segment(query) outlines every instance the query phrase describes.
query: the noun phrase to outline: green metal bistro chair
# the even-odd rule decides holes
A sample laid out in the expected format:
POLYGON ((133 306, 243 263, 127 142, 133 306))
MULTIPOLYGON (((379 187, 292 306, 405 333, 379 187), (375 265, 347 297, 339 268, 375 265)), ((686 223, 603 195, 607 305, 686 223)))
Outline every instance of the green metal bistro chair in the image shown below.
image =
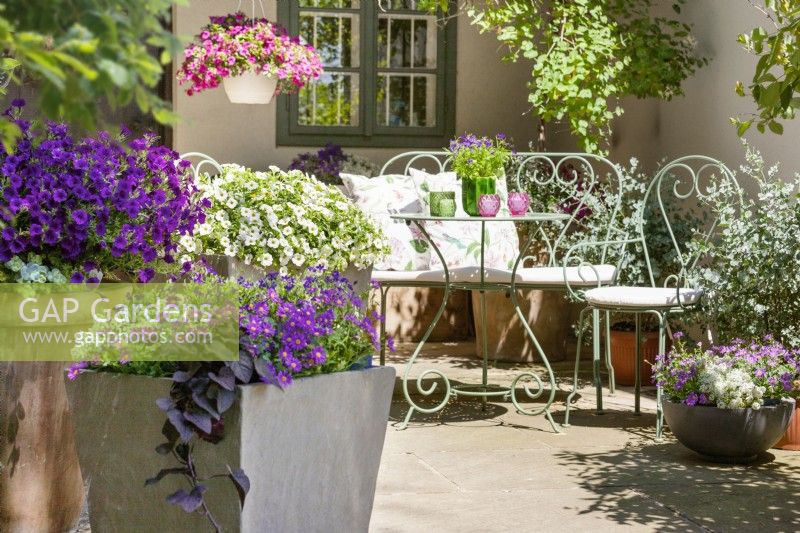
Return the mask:
MULTIPOLYGON (((580 314, 579 333, 573 380, 573 389, 567 399, 563 426, 569 426, 569 415, 572 402, 577 392, 583 330, 587 314, 604 311, 607 315, 611 312, 634 314, 636 337, 635 382, 635 413, 640 413, 641 373, 641 317, 648 315, 655 317, 659 325, 659 353, 665 352, 669 316, 696 309, 703 295, 703 287, 691 286, 691 273, 703 258, 691 252, 684 243, 677 241, 664 199, 670 196, 688 209, 700 209, 703 200, 715 186, 725 181, 741 196, 741 190, 734 175, 723 163, 705 156, 687 156, 672 161, 660 169, 648 187, 635 216, 636 233, 633 237, 594 243, 582 243, 572 247, 566 254, 565 264, 583 264, 581 252, 593 246, 619 247, 621 258, 632 243, 642 248, 650 286, 611 286, 575 289, 568 283, 568 289, 575 297, 584 300, 587 304, 580 314), (663 287, 658 287, 651 263, 651 251, 646 234, 646 215, 649 209, 655 209, 657 221, 664 224, 671 242, 671 253, 675 261, 673 273, 664 280, 663 287)), ((717 220, 710 220, 701 228, 696 228, 697 234, 707 240, 712 238, 717 226, 717 220)), ((656 438, 660 438, 663 430, 663 416, 660 387, 657 391, 657 413, 656 438)), ((594 355, 595 366, 599 360, 599 329, 595 321, 593 325, 594 355)), ((602 413, 602 384, 595 379, 597 412, 602 413)))
MULTIPOLYGON (((557 231, 548 235, 540 225, 531 239, 545 252, 523 256, 516 273, 516 288, 530 290, 553 290, 566 292, 568 285, 586 288, 613 285, 617 278, 617 267, 607 262, 612 246, 601 245, 592 266, 567 266, 563 261, 569 248, 569 241, 579 224, 579 219, 592 205, 591 199, 599 184, 606 181, 606 192, 615 192, 614 200, 610 201, 611 220, 617 222, 620 206, 622 176, 619 168, 603 156, 580 153, 549 153, 519 152, 514 154, 516 172, 510 178, 515 181, 518 190, 524 190, 523 175, 533 182, 527 186, 550 187, 554 186, 571 192, 565 200, 572 215, 557 231)), ((380 296, 381 315, 385 316, 388 291, 394 287, 439 287, 443 282, 435 277, 435 271, 373 271, 373 280, 380 283, 380 296)), ((450 169, 450 153, 443 152, 406 152, 392 158, 382 167, 381 174, 399 170, 407 176, 411 167, 433 173, 443 172, 450 169)), ((477 279, 479 267, 468 267, 460 269, 452 269, 451 274, 461 279, 477 279)), ((484 269, 487 278, 507 278, 511 276, 511 270, 484 269)), ((609 241, 621 234, 613 222, 599 237, 609 241)), ((385 324, 381 324, 381 364, 385 363, 385 324)), ((606 366, 610 374, 613 388, 613 369, 610 363, 610 354, 607 349, 606 366)), ((524 318, 520 321, 532 337, 531 327, 524 318)), ((599 328, 600 310, 592 315, 599 328)), ((484 336, 483 354, 485 358, 488 349, 484 336)), ((423 337, 423 342, 431 333, 430 327, 423 337)), ((485 321, 485 305, 481 310, 485 321)), ((606 313, 606 328, 610 326, 606 313)), ((601 383, 598 374, 595 381, 601 383)), ((599 373, 599 365, 594 372, 599 373)), ((513 300, 517 294, 511 294, 513 300)))

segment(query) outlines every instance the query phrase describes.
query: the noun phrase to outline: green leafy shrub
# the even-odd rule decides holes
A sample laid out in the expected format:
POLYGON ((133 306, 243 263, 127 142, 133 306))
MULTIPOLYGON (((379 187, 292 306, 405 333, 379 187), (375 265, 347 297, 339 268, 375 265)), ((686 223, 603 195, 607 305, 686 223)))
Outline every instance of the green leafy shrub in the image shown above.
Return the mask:
POLYGON ((763 158, 757 150, 747 146, 746 165, 742 167, 742 172, 757 183, 758 189, 752 198, 740 198, 739 192, 729 187, 722 187, 709 195, 707 202, 709 210, 719 218, 719 234, 709 243, 696 243, 697 250, 707 256, 698 274, 698 281, 707 291, 704 301, 704 309, 718 337, 724 342, 737 338, 759 338, 769 334, 788 346, 800 348, 800 203, 797 198, 800 187, 800 174, 785 181, 780 178, 778 165, 766 169, 763 158))

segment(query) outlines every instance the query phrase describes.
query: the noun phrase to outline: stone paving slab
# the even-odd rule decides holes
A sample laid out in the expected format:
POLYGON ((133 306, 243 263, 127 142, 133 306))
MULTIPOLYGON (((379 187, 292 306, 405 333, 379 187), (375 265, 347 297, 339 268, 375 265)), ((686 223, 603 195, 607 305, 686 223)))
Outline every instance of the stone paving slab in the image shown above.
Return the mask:
MULTIPOLYGON (((705 462, 675 441, 667 431, 663 442, 654 442, 655 396, 653 388, 644 390, 641 416, 633 413, 633 388, 622 388, 614 396, 604 393, 604 415, 594 413, 594 391, 589 382, 591 366, 584 365, 576 408, 571 415, 572 426, 555 435, 543 416, 530 417, 517 413, 509 401, 483 404, 473 399, 457 399, 440 413, 415 416, 406 430, 396 429, 407 409, 399 379, 392 407, 370 530, 376 532, 435 531, 645 531, 800 531, 800 453, 771 450, 752 465, 723 465, 705 462)), ((413 377, 428 368, 446 369, 453 379, 464 382, 479 382, 481 373, 473 343, 428 345, 425 357, 410 371, 413 377)), ((554 365, 560 385, 553 413, 557 423, 563 420, 563 401, 571 387, 571 364, 554 365)), ((498 380, 508 379, 525 366, 497 364, 490 374, 498 380)), ((410 347, 404 346, 390 360, 401 376, 410 347)))
MULTIPOLYGON (((570 488, 545 491, 516 491, 512 492, 494 491, 448 493, 438 495, 434 498, 428 495, 377 495, 374 507, 384 509, 384 514, 373 513, 371 530, 377 532, 415 532, 426 531, 451 532, 520 531, 581 531, 604 532, 627 531, 652 531, 656 528, 632 520, 621 523, 612 519, 604 513, 593 509, 594 493, 578 488, 570 488)), ((683 526, 680 531, 703 531, 689 523, 681 520, 672 511, 631 491, 619 502, 628 508, 647 515, 653 522, 674 523, 677 518, 683 526)))

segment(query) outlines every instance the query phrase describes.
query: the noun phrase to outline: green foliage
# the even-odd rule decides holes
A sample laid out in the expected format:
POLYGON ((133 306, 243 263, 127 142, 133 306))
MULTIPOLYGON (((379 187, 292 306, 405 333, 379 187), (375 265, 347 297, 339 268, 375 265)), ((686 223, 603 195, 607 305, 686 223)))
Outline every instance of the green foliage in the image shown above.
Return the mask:
POLYGON ((133 375, 146 376, 158 378, 162 378, 171 377, 180 367, 180 363, 173 361, 139 361, 121 362, 113 360, 105 360, 91 367, 93 371, 104 372, 133 375))
MULTIPOLYGON (((170 30, 170 15, 173 2, 169 0, 73 0, 69 2, 55 2, 43 0, 9 0, 0 4, 0 45, 6 57, 0 65, 0 70, 7 72, 11 67, 9 59, 16 63, 12 82, 20 84, 27 75, 37 80, 38 107, 49 117, 62 119, 90 130, 95 130, 101 102, 106 101, 113 106, 121 106, 135 101, 141 111, 151 114, 160 124, 174 121, 170 105, 159 98, 154 90, 163 75, 163 67, 179 49, 179 43, 170 30), (152 50, 161 50, 159 59, 152 55, 152 50)), ((11 144, 17 135, 12 128, 6 127, 0 133, 0 139, 11 144)))
POLYGON ((472 179, 495 176, 501 176, 505 165, 511 158, 511 150, 504 134, 499 134, 494 138, 483 137, 479 138, 472 134, 465 134, 450 142, 449 149, 452 158, 451 167, 459 179, 472 179))
POLYGON ((800 233, 800 202, 798 198, 800 187, 800 175, 795 174, 794 179, 780 179, 777 165, 767 169, 760 153, 747 146, 747 164, 742 170, 759 185, 755 198, 740 199, 737 192, 729 188, 716 191, 708 199, 709 210, 719 217, 719 235, 713 242, 697 245, 707 256, 698 281, 707 291, 704 301, 706 311, 723 343, 736 338, 760 338, 770 334, 790 348, 800 348, 800 233))
MULTIPOLYGON (((465 0, 466 13, 481 32, 492 32, 507 49, 505 59, 514 62, 522 60, 532 63, 529 101, 542 122, 567 120, 571 131, 580 141, 582 148, 589 153, 603 152, 609 140, 612 119, 624 112, 614 101, 625 96, 654 97, 668 100, 682 93, 681 82, 709 60, 694 55, 689 25, 664 17, 652 17, 650 13, 658 0, 556 0, 545 2, 541 0, 465 0)), ((428 8, 441 8, 437 0, 427 0, 418 4, 428 8)), ((678 13, 684 0, 677 0, 672 6, 678 13)))
POLYGON ((800 4, 795 0, 764 0, 764 6, 762 10, 773 24, 772 32, 760 26, 745 34, 739 35, 738 40, 747 51, 759 58, 751 81, 746 90, 742 81, 737 82, 735 90, 739 96, 752 98, 756 105, 758 113, 747 119, 731 118, 732 123, 737 127, 737 132, 741 137, 754 123, 761 134, 767 129, 779 135, 783 133, 783 125, 777 120, 794 118, 797 110, 800 106, 800 4))

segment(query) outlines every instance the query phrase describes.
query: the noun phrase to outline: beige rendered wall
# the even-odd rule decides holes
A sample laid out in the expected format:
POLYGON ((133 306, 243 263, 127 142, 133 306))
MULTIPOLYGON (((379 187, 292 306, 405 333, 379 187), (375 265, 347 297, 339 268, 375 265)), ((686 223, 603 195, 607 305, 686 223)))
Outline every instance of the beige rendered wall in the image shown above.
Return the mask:
MULTIPOLYGON (((743 150, 734 128, 729 122, 729 118, 739 113, 752 113, 755 109, 754 103, 748 99, 736 96, 733 89, 737 79, 747 84, 752 77, 756 60, 741 48, 736 41, 737 35, 760 25, 768 27, 769 22, 745 0, 695 0, 684 6, 684 16, 694 24, 700 52, 711 56, 713 62, 685 83, 686 97, 659 105, 660 151, 662 155, 672 157, 693 153, 704 153, 719 158, 735 168, 743 161, 743 150)), ((800 120, 786 122, 783 136, 768 133, 760 135, 754 127, 746 134, 749 142, 761 150, 768 164, 780 161, 785 172, 800 171, 800 152, 797 147, 800 136, 800 120)))
MULTIPOLYGON (((484 134, 503 131, 512 136, 518 145, 523 146, 535 138, 535 119, 526 113, 528 109, 526 84, 530 71, 526 66, 501 63, 497 42, 492 35, 480 35, 462 16, 450 23, 458 23, 457 66, 456 133, 467 131, 484 134)), ((285 167, 296 154, 316 147, 276 147, 276 104, 262 105, 239 105, 230 103, 221 88, 189 97, 177 86, 174 90, 175 108, 183 120, 175 129, 175 148, 180 152, 198 151, 206 153, 222 162, 235 162, 260 169, 272 164, 285 167)), ((178 6, 175 20, 177 35, 188 36, 196 34, 210 15, 218 15, 235 8, 234 3, 222 3, 217 0, 192 0, 190 6, 178 6)), ((370 149, 348 149, 381 164, 394 154, 404 150, 370 149)), ((277 0, 264 0, 267 18, 277 19, 277 0)))
MULTIPOLYGON (((682 17, 693 24, 699 53, 712 59, 711 63, 684 82, 685 96, 669 101, 625 99, 622 104, 627 112, 615 122, 610 159, 621 162, 636 154, 650 169, 659 160, 693 154, 703 154, 719 158, 735 170, 744 161, 744 152, 734 127, 729 122, 730 116, 755 112, 753 101, 735 95, 734 88, 737 79, 746 83, 751 79, 756 60, 737 44, 737 35, 760 25, 768 27, 769 21, 745 0, 692 0, 683 7, 682 17)), ((750 143, 761 150, 768 164, 781 161, 784 173, 800 172, 800 151, 797 146, 800 135, 800 120, 784 123, 785 131, 781 137, 770 133, 760 134, 753 126, 746 136, 750 143)), ((574 148, 574 141, 555 125, 550 128, 553 149, 564 150, 574 148)))

